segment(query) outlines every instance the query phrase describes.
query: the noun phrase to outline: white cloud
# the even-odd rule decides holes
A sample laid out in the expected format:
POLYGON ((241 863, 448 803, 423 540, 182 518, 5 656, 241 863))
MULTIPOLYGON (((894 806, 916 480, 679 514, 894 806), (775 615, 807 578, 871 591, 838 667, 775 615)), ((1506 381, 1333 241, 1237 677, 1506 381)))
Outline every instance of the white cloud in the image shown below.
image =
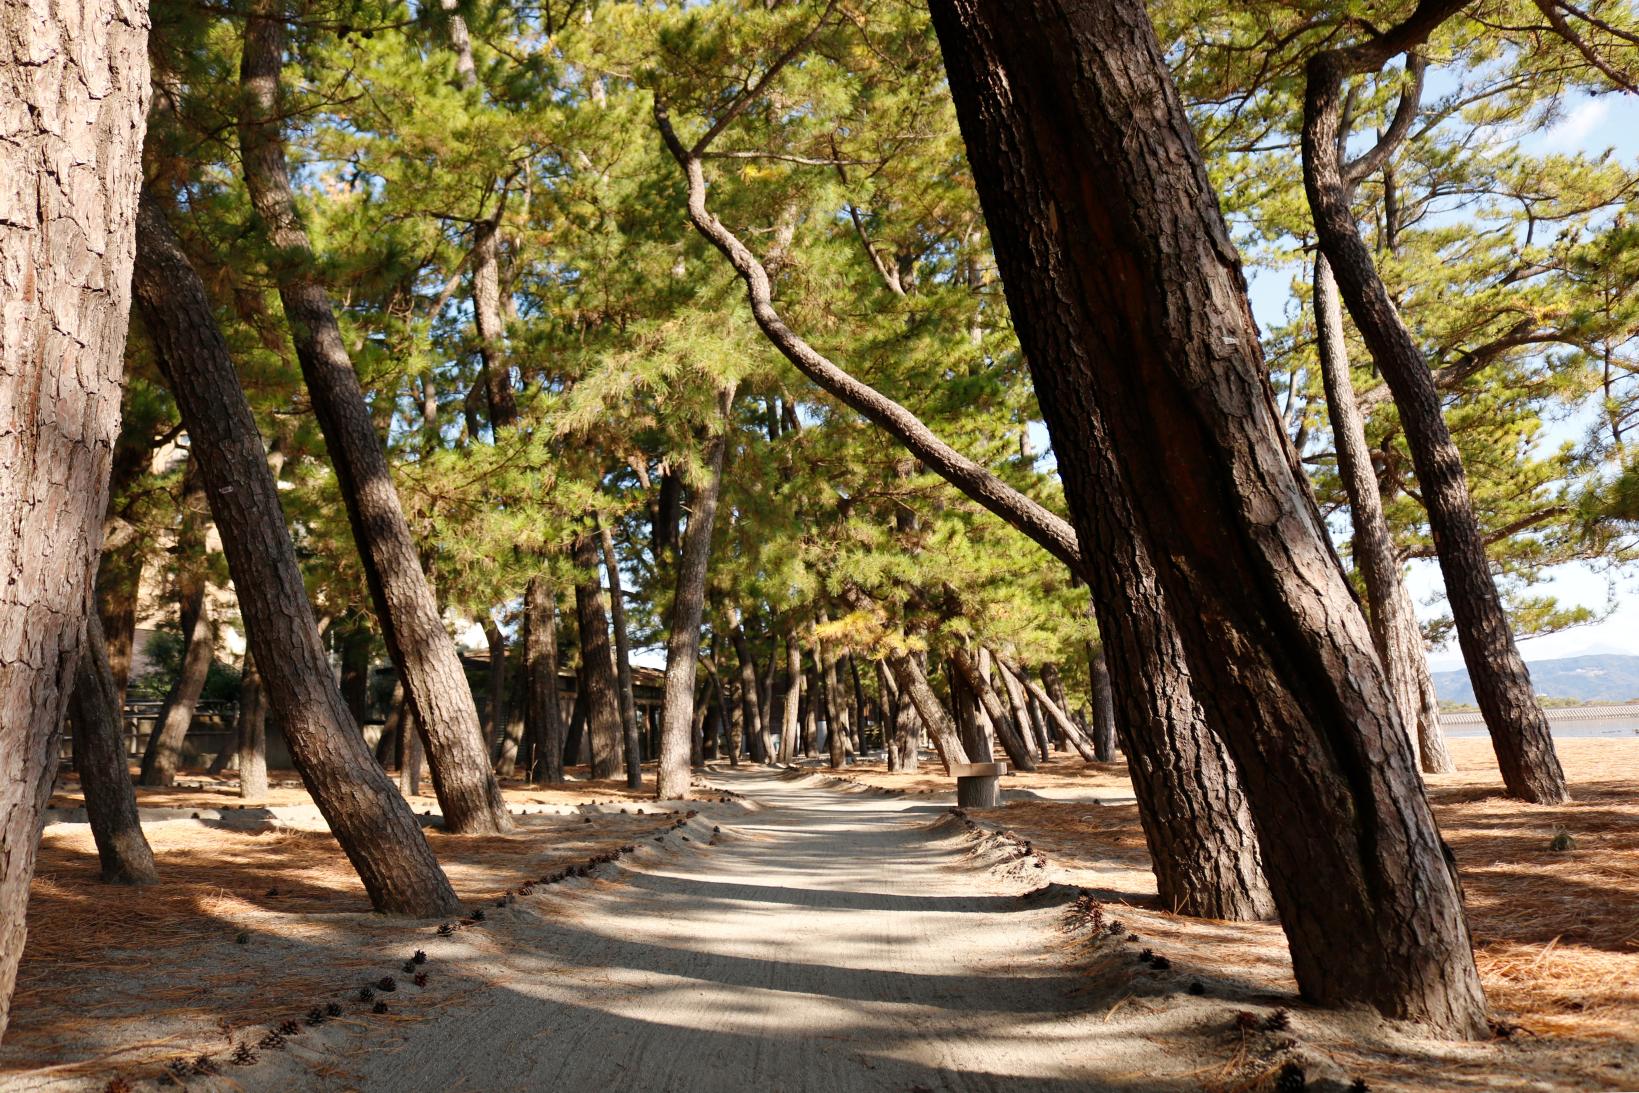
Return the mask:
POLYGON ((1580 103, 1566 117, 1546 131, 1542 138, 1544 146, 1551 149, 1562 150, 1584 147, 1598 141, 1590 139, 1605 121, 1611 111, 1609 98, 1589 98, 1580 103))

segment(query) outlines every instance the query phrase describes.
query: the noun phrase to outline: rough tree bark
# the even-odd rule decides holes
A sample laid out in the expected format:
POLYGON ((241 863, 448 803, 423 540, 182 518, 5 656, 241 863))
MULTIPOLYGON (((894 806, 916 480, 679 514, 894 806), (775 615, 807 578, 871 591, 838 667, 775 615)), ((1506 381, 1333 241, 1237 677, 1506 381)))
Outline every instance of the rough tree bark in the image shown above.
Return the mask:
POLYGON ((615 651, 619 704, 625 744, 625 767, 628 788, 638 789, 642 784, 641 763, 642 753, 633 683, 623 587, 612 535, 606 523, 600 522, 599 528, 603 560, 610 590, 611 612, 615 641, 615 651))
POLYGON ((0 533, 0 1038, 5 1032, 17 966, 25 945, 25 914, 43 808, 55 774, 59 736, 74 679, 99 555, 113 444, 117 436, 136 204, 149 84, 146 2, 47 2, 0 6, 0 268, 0 533))
POLYGON ((85 644, 78 667, 69 709, 75 760, 84 794, 88 818, 99 856, 102 880, 107 883, 135 885, 154 883, 159 879, 150 847, 142 830, 124 748, 123 723, 115 681, 107 660, 100 619, 94 608, 87 613, 85 644))
POLYGON ((234 583, 251 651, 265 680, 267 694, 304 784, 358 873, 376 910, 424 917, 457 912, 461 907, 410 809, 375 762, 340 693, 323 648, 263 445, 204 289, 156 203, 145 196, 139 215, 139 256, 133 285, 143 319, 189 432, 234 583))
MULTIPOLYGON (((714 431, 705 448, 705 478, 696 488, 682 546, 668 635, 660 750, 657 774, 657 798, 664 800, 681 800, 690 797, 691 774, 689 733, 692 725, 695 680, 699 658, 699 643, 713 528, 720 494, 727 442, 726 433, 714 431)), ((718 429, 729 429, 733 391, 720 392, 718 429)))
POLYGON ((181 518, 176 545, 178 564, 176 587, 184 647, 178 674, 166 694, 145 749, 141 765, 140 785, 159 787, 173 785, 180 764, 183 746, 210 668, 214 660, 215 630, 211 617, 205 577, 207 506, 197 458, 190 454, 184 474, 181 498, 181 518))
POLYGON ((275 253, 273 270, 314 410, 330 454, 382 632, 424 739, 434 786, 448 830, 462 834, 510 831, 513 825, 489 763, 473 698, 451 637, 445 629, 392 481, 389 466, 342 338, 327 291, 316 274, 314 255, 296 210, 280 125, 280 82, 284 43, 283 0, 255 0, 245 25, 239 133, 246 187, 275 253))
POLYGON ((1028 694, 1012 673, 998 663, 997 670, 1003 689, 1006 693, 1016 722, 1022 725, 1030 725, 1034 735, 1039 738, 1045 759, 1049 736, 1044 723, 1038 723, 1038 719, 1033 716, 1028 694))
POLYGON ((600 575, 601 565, 594 531, 584 527, 572 542, 572 557, 577 573, 575 593, 579 642, 582 660, 581 683, 587 697, 587 735, 590 746, 590 778, 597 779, 614 777, 621 751, 622 720, 600 575))
MULTIPOLYGON (((1169 602, 1190 606, 1172 613, 1194 693, 1212 704, 1212 722, 1237 760, 1302 994, 1322 1004, 1364 1004, 1463 1037, 1485 1032, 1484 1005, 1454 875, 1447 866, 1404 729, 1384 686, 1376 654, 1277 413, 1240 269, 1187 118, 1141 0, 1085 5, 1056 0, 931 0, 930 8, 1011 311, 1029 362, 1081 543, 1091 557, 1135 540, 1169 602)), ((1106 641, 1128 610, 1127 587, 1101 570, 1090 581, 1106 641)))
MULTIPOLYGON (((1302 146, 1305 186, 1320 246, 1354 322, 1394 398, 1419 482, 1461 648, 1509 796, 1537 803, 1557 804, 1569 800, 1568 787, 1494 581, 1458 451, 1443 416, 1439 387, 1382 281, 1349 207, 1349 168, 1341 162, 1341 90, 1346 77, 1379 70, 1395 54, 1415 50, 1438 25, 1462 8, 1466 0, 1424 0, 1407 21, 1358 45, 1320 52, 1308 61, 1302 146)), ((1399 700, 1411 702, 1411 682, 1402 680, 1399 700)))

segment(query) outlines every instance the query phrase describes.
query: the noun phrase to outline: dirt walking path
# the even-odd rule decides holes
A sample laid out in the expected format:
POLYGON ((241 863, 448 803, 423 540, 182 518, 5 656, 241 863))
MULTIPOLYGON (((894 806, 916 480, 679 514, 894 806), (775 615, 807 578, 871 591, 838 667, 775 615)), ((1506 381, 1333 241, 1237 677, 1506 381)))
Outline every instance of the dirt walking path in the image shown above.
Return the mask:
POLYGON ((1061 933, 1064 896, 1020 898, 1039 884, 1027 868, 1010 877, 975 861, 951 824, 936 824, 946 805, 837 788, 823 781, 746 772, 714 775, 714 782, 750 800, 753 811, 694 821, 666 851, 628 856, 605 880, 579 881, 490 914, 483 929, 425 941, 434 978, 448 968, 462 980, 444 1005, 429 988, 422 1020, 406 1005, 402 1023, 339 1022, 232 1076, 251 1089, 698 1091, 898 1090, 903 1092, 1199 1088, 1200 1044, 1186 1017, 1131 1007, 1117 1019, 1073 964, 1061 933))

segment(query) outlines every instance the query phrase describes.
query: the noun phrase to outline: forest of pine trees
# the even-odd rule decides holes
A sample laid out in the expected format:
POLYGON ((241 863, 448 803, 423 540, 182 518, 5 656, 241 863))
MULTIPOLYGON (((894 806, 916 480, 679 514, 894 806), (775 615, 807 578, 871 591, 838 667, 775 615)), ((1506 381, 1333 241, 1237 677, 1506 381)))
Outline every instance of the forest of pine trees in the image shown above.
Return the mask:
POLYGON ((412 798, 425 770, 440 836, 516 836, 510 787, 616 783, 664 802, 712 794, 710 772, 794 765, 837 773, 868 760, 909 778, 996 760, 1017 772, 1117 770, 1133 801, 1159 907, 1225 923, 1279 922, 1299 997, 1321 1008, 1365 1008, 1456 1041, 1493 1035, 1463 888, 1424 783, 1455 771, 1426 657, 1449 642, 1472 679, 1500 797, 1535 809, 1578 804, 1516 642, 1593 621, 1601 608, 1556 600, 1549 579, 1572 563, 1621 579, 1639 552, 1639 163, 1633 155, 1531 139, 1583 106, 1639 97, 1639 13, 1628 0, 1405 0, 1390 5, 1023 0, 543 0, 5 1, 0 30, 0 1036, 24 949, 40 828, 60 774, 75 772, 106 884, 165 884, 138 808, 187 768, 186 739, 216 672, 229 678, 234 721, 214 767, 252 804, 267 795, 272 732, 377 912, 433 920, 467 913, 412 798), (143 753, 126 755, 142 620, 158 616, 174 651, 143 753), (1418 599, 1406 581, 1436 567, 1443 599, 1418 599))

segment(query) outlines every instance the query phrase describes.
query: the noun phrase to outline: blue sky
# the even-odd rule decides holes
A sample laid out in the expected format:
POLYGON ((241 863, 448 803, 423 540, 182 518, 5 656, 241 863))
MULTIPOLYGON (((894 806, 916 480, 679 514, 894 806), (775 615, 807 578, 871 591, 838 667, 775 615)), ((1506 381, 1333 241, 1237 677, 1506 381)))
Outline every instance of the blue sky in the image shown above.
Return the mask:
MULTIPOLYGON (((1582 563, 1558 567, 1549 580, 1532 588, 1534 594, 1554 595, 1566 604, 1580 604, 1608 614, 1600 621, 1555 634, 1520 641, 1526 659, 1548 659, 1594 653, 1639 653, 1639 573, 1609 574, 1582 563)), ((1570 101, 1558 123, 1521 136, 1522 147, 1532 153, 1583 151, 1597 154, 1609 149, 1629 163, 1639 162, 1639 95, 1609 94, 1596 97, 1580 96, 1570 101)), ((1250 271, 1250 295, 1254 313, 1265 329, 1283 324, 1291 303, 1290 276, 1284 272, 1250 271)), ((1408 584, 1423 618, 1445 615, 1443 587, 1437 562, 1417 559, 1408 570, 1408 584)), ((1444 648, 1430 652, 1430 665, 1436 671, 1463 666, 1454 640, 1444 648)), ((1584 427, 1573 420, 1546 430, 1543 443, 1554 447, 1584 427)))

